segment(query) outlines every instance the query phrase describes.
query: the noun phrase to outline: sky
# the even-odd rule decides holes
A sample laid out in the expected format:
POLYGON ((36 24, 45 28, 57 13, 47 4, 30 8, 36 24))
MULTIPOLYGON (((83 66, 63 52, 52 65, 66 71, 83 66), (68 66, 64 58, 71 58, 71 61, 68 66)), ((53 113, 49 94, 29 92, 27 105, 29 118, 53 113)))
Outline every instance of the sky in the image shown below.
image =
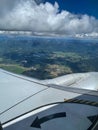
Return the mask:
MULTIPOLYGON (((66 10, 73 13, 80 14, 86 14, 96 17, 98 20, 98 12, 97 14, 98 10, 98 0, 55 0, 57 1, 59 5, 61 10, 64 9, 62 10, 66 10)), ((56 1, 54 0, 47 0, 50 2, 53 3, 56 1)), ((44 0, 44 1, 48 1, 46 0, 44 0)))
POLYGON ((0 0, 0 30, 4 30, 27 31, 32 31, 32 33, 40 35, 60 35, 58 36, 70 35, 74 36, 79 35, 94 36, 98 36, 98 0, 0 0))

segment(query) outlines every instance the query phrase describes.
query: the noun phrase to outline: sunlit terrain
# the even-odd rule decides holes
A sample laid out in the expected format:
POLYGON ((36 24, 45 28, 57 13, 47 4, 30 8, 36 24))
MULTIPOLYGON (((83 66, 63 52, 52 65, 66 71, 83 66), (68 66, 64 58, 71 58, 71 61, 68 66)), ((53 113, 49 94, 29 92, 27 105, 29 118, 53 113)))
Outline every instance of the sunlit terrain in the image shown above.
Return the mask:
POLYGON ((0 67, 4 69, 18 74, 22 74, 31 77, 39 79, 49 79, 56 78, 56 77, 68 74, 76 73, 91 72, 97 72, 98 70, 98 43, 98 39, 96 38, 87 38, 79 39, 81 38, 63 37, 42 37, 19 35, 13 35, 9 34, 11 35, 0 35, 0 67))

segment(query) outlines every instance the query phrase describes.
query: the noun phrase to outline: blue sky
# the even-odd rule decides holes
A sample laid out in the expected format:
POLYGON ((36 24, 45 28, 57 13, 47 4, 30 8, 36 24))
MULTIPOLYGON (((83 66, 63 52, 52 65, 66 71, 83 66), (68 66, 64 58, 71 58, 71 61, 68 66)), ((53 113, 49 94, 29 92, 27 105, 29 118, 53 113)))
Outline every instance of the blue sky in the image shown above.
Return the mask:
POLYGON ((98 0, 44 0, 52 3, 55 3, 53 2, 57 1, 59 5, 61 10, 63 9, 64 10, 68 10, 70 12, 78 14, 86 14, 91 15, 97 18, 98 18, 98 0))

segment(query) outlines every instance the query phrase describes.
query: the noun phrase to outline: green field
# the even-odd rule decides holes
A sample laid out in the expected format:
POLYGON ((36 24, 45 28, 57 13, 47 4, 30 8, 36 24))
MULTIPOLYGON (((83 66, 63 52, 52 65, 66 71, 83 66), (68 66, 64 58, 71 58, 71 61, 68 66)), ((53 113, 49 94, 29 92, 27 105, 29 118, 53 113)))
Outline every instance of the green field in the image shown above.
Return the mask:
POLYGON ((29 70, 26 68, 18 65, 6 64, 8 65, 4 64, 0 64, 0 68, 1 68, 8 71, 19 74, 22 74, 23 72, 29 70))

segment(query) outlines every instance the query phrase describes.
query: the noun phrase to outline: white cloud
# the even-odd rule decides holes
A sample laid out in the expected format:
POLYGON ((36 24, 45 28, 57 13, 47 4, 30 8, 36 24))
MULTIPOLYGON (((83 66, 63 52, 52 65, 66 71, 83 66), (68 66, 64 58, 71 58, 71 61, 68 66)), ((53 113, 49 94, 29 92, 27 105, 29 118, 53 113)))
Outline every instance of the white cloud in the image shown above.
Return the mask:
MULTIPOLYGON (((71 35, 84 34, 89 36, 92 34, 97 34, 98 32, 98 20, 93 17, 91 17, 87 15, 76 15, 69 12, 65 10, 59 12, 59 6, 57 2, 53 5, 48 2, 47 1, 44 5, 43 3, 37 4, 32 0, 17 0, 19 1, 11 4, 12 3, 9 4, 14 6, 13 7, 12 9, 9 5, 9 7, 5 14, 3 13, 5 15, 0 15, 0 29, 11 30, 24 30, 31 31, 34 33, 44 34, 49 35, 71 35), (10 8, 10 10, 8 9, 10 8)), ((1 2, 0 0, 0 4, 1 6, 1 2)), ((11 2, 11 0, 9 1, 11 2)))

